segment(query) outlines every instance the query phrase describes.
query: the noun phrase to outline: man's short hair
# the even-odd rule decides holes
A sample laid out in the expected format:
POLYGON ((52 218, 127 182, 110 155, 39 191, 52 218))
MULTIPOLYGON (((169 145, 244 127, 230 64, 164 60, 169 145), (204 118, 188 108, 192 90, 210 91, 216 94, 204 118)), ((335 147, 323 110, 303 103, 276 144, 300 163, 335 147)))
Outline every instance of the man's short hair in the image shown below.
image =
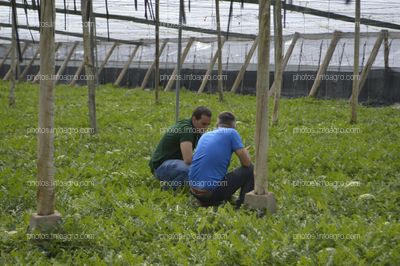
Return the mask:
POLYGON ((222 124, 227 125, 233 127, 235 122, 235 116, 230 112, 223 112, 218 115, 219 123, 220 124, 222 124))
POLYGON ((192 116, 193 118, 194 116, 196 120, 197 120, 201 119, 202 115, 204 115, 208 117, 211 117, 212 115, 211 111, 206 107, 204 106, 200 106, 198 107, 193 111, 192 116))

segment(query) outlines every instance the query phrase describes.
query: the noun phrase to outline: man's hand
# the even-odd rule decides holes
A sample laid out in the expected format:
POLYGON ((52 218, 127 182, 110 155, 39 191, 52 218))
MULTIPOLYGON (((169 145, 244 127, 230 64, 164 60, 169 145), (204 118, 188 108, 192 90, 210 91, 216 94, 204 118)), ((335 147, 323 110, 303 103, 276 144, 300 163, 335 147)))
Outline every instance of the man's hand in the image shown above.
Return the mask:
POLYGON ((236 155, 238 156, 242 166, 245 167, 250 167, 251 163, 251 159, 248 152, 246 148, 242 148, 235 151, 236 155))
POLYGON ((183 160, 186 164, 190 165, 192 162, 193 151, 193 147, 192 142, 188 141, 185 141, 180 143, 180 148, 182 155, 183 160))

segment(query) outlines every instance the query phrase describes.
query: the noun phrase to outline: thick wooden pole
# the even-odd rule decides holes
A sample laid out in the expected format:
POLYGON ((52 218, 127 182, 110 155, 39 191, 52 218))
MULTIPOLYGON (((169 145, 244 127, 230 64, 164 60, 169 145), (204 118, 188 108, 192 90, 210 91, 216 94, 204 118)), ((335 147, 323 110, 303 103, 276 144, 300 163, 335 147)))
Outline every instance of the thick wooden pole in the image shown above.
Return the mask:
MULTIPOLYGON (((203 92, 211 74, 213 70, 215 64, 218 58, 219 54, 219 50, 218 48, 214 55, 210 62, 210 63, 206 72, 202 80, 202 82, 199 88, 197 93, 201 93, 203 92)), ((225 41, 224 37, 223 39, 222 37, 222 46, 224 45, 225 41)))
POLYGON ((268 191, 268 161, 267 163, 268 155, 268 100, 269 78, 270 48, 270 0, 260 0, 259 3, 260 12, 259 25, 259 34, 258 57, 257 73, 256 92, 257 103, 256 104, 256 121, 255 144, 255 154, 256 158, 255 171, 256 174, 255 179, 255 194, 259 195, 264 194, 268 191))
POLYGON ((360 26, 361 4, 361 0, 356 0, 355 17, 355 28, 354 51, 354 65, 353 82, 351 102, 351 116, 350 123, 357 123, 357 114, 359 83, 359 60, 360 38, 360 26))
POLYGON ((368 74, 371 69, 374 62, 381 46, 383 41, 384 37, 387 33, 386 31, 381 31, 380 35, 378 36, 370 55, 366 64, 361 73, 361 74, 358 87, 358 94, 360 94, 362 89, 365 84, 368 74))
POLYGON ((338 42, 339 41, 341 36, 341 32, 339 31, 335 31, 334 33, 329 47, 322 63, 318 71, 312 87, 309 94, 309 97, 316 97, 319 89, 320 83, 321 85, 322 76, 325 75, 327 69, 329 65, 329 63, 332 57, 338 42))
POLYGON ((244 76, 245 72, 256 49, 259 41, 259 35, 254 41, 248 53, 245 58, 245 61, 240 70, 237 76, 231 89, 231 92, 236 92, 244 76))
POLYGON ((37 214, 42 216, 54 214, 55 209, 55 201, 54 178, 55 171, 54 162, 54 123, 55 107, 54 103, 55 85, 54 79, 55 65, 55 44, 54 40, 55 12, 55 0, 41 0, 41 25, 47 25, 41 27, 40 42, 40 73, 44 78, 40 78, 39 113, 39 130, 44 131, 38 134, 38 181, 39 183, 37 195, 38 205, 37 214), (39 185, 43 183, 47 186, 39 185))
POLYGON ((123 78, 128 70, 130 65, 138 50, 140 46, 141 45, 136 45, 128 59, 119 75, 114 83, 114 86, 119 86, 122 81, 123 78))
POLYGON ((73 45, 69 52, 65 58, 56 75, 56 78, 55 83, 57 84, 61 77, 61 76, 64 72, 67 66, 69 61, 73 54, 78 44, 77 40, 73 45))
MULTIPOLYGON (((151 76, 151 72, 152 74, 153 70, 157 70, 156 67, 157 62, 157 58, 155 58, 151 65, 149 67, 146 73, 141 85, 141 89, 145 89, 146 86, 151 76)), ((159 59, 165 48, 167 43, 168 43, 168 40, 165 40, 159 49, 158 54, 158 61, 159 63, 159 59)), ((157 80, 155 76, 155 82, 158 82, 159 85, 159 78, 157 80)), ((158 96, 154 98, 158 99, 158 96)), ((159 72, 158 71, 158 75, 159 77, 159 72)))
POLYGON ((93 41, 94 35, 92 31, 94 30, 92 17, 92 0, 81 0, 82 20, 83 37, 84 59, 85 71, 88 89, 88 103, 89 119, 89 123, 91 130, 91 134, 97 134, 96 111, 95 95, 96 87, 96 76, 94 56, 94 39, 93 41))
MULTIPOLYGON (((298 32, 294 32, 296 33, 293 36, 293 38, 289 47, 287 51, 283 60, 282 67, 282 74, 286 68, 293 51, 298 39, 300 35, 298 32)), ((269 96, 270 96, 274 95, 275 89, 275 79, 269 91, 269 96)))
POLYGON ((217 33, 218 43, 218 47, 217 51, 218 55, 218 87, 219 101, 223 101, 223 89, 222 70, 222 41, 221 34, 220 15, 219 0, 215 0, 216 12, 217 33))
POLYGON ((256 97, 256 121, 255 144, 255 150, 256 162, 254 167, 255 171, 255 185, 254 190, 246 194, 244 203, 254 209, 268 209, 270 213, 276 212, 276 200, 274 194, 268 191, 268 117, 268 93, 269 87, 270 39, 270 0, 259 0, 259 40, 258 57, 257 74, 256 97))
POLYGON ((180 67, 182 66, 191 47, 196 38, 192 37, 191 37, 188 42, 184 50, 180 59, 180 64, 177 64, 177 65, 173 71, 167 84, 164 90, 165 91, 169 91, 172 87, 176 80, 180 79, 178 77, 177 79, 178 66, 180 67))
POLYGON ((275 39, 275 79, 274 81, 276 89, 275 88, 274 105, 272 120, 272 124, 277 124, 278 120, 279 102, 281 94, 283 68, 282 70, 282 44, 283 40, 282 33, 282 25, 281 4, 281 0, 275 0, 274 13, 274 17, 275 33, 274 31, 275 39))

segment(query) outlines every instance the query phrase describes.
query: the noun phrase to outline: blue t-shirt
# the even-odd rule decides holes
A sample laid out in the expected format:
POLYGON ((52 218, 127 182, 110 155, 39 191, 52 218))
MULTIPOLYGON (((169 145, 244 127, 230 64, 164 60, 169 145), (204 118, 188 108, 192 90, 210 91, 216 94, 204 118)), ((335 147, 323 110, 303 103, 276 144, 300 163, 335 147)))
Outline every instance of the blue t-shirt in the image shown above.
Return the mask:
POLYGON ((209 132, 208 132, 201 136, 194 154, 189 172, 189 185, 194 188, 200 189, 213 190, 219 185, 226 174, 230 163, 233 152, 244 147, 239 134, 236 129, 230 128, 218 128, 209 132))

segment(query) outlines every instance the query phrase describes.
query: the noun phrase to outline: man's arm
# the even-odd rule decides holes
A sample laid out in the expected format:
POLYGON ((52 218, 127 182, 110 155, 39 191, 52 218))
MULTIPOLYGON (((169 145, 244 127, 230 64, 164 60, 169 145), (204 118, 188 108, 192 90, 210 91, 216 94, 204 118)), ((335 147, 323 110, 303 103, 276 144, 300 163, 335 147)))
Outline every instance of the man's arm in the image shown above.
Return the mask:
POLYGON ((247 150, 248 149, 242 148, 239 149, 235 151, 235 152, 237 156, 238 156, 242 166, 245 167, 250 167, 251 165, 251 159, 247 150))
POLYGON ((193 150, 193 146, 192 142, 188 141, 184 141, 180 143, 180 148, 182 155, 183 160, 186 164, 190 165, 192 162, 193 150))

